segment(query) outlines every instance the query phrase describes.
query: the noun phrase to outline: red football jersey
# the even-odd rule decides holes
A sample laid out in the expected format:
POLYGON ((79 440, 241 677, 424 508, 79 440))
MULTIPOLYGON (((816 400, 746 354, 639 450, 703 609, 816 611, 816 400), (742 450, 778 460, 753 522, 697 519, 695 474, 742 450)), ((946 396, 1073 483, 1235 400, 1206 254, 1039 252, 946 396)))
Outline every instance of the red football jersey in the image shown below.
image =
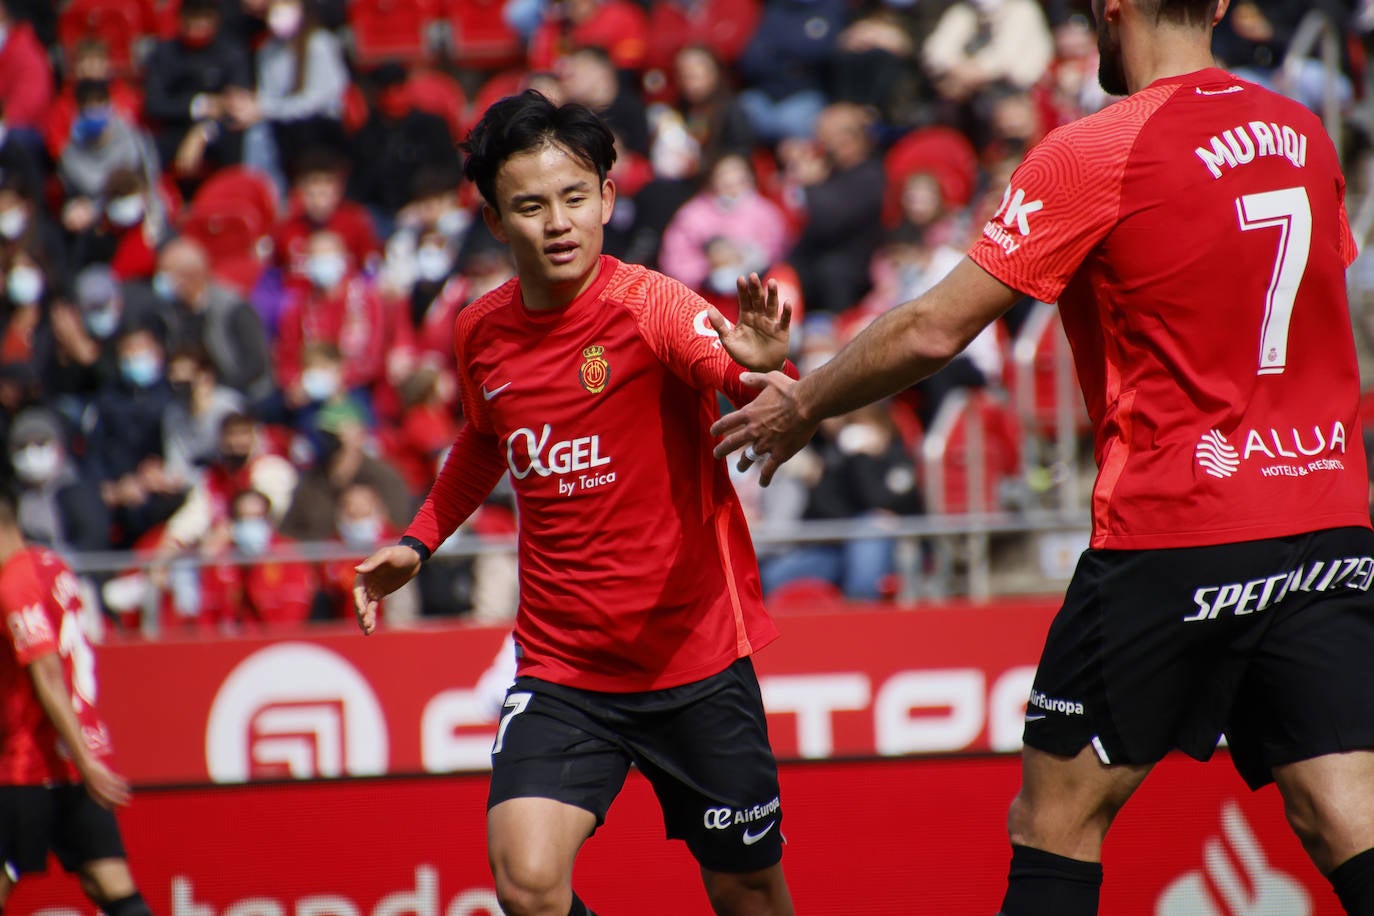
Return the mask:
POLYGON ((566 308, 541 313, 526 309, 513 279, 459 313, 455 349, 468 421, 409 533, 433 548, 453 530, 508 469, 519 508, 520 603, 516 626, 520 673, 583 689, 623 692, 671 687, 708 677, 771 641, 777 632, 763 609, 757 567, 748 528, 723 462, 713 459, 709 426, 718 415, 717 390, 741 404, 757 394, 740 383, 741 368, 727 356, 705 318, 705 303, 685 286, 658 273, 604 256, 593 285, 566 308))
POLYGON ((27 668, 35 659, 57 652, 61 659, 64 680, 88 747, 101 758, 110 754, 109 734, 95 711, 96 685, 94 653, 84 637, 80 616, 82 604, 78 581, 58 555, 44 548, 28 547, 11 556, 0 568, 0 611, 11 651, 0 653, 0 785, 41 785, 76 782, 80 779, 67 751, 39 703, 27 668))
POLYGON ((1094 430, 1098 475, 1092 498, 1094 548, 1141 548, 1202 545, 1280 536, 1328 527, 1369 525, 1367 470, 1357 413, 1359 378, 1343 273, 1356 254, 1344 207, 1344 181, 1333 146, 1316 116, 1299 104, 1214 68, 1156 82, 1125 100, 1050 134, 1016 170, 1000 208, 969 255, 1002 282, 1046 302, 1058 301, 1094 430))

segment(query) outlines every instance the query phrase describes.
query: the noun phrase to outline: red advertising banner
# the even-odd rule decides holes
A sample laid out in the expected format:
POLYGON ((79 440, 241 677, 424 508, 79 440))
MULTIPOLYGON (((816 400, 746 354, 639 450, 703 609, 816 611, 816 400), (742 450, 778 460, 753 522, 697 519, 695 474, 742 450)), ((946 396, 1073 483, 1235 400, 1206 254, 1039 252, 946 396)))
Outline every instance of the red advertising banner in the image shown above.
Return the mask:
MULTIPOLYGON (((112 644, 99 649, 100 708, 114 735, 117 765, 138 785, 234 783, 254 780, 454 772, 486 769, 504 687, 510 680, 504 630, 448 626, 388 631, 367 638, 351 630, 312 631, 283 638, 112 644)), ((1017 750, 1033 668, 1056 603, 1042 600, 977 606, 946 606, 913 610, 861 609, 783 617, 783 636, 756 658, 775 748, 783 760, 1017 750)))
MULTIPOLYGON (((498 916, 486 863, 483 816, 487 778, 480 775, 398 778, 145 790, 121 816, 127 847, 143 892, 158 916, 498 916)), ((782 767, 785 864, 799 913, 809 916, 991 916, 1000 903, 1008 857, 1004 828, 1006 808, 1019 782, 1016 756, 898 758, 858 762, 793 763, 782 767)), ((1335 898, 1287 830, 1276 791, 1248 792, 1223 752, 1208 765, 1173 757, 1159 766, 1117 821, 1106 850, 1102 913, 1112 916, 1338 916, 1335 898)), ((656 802, 646 782, 634 773, 603 828, 584 848, 575 878, 579 892, 601 916, 694 916, 710 912, 685 846, 665 841, 656 802)), ((90 916, 73 880, 52 874, 22 880, 6 908, 6 916, 90 916)))

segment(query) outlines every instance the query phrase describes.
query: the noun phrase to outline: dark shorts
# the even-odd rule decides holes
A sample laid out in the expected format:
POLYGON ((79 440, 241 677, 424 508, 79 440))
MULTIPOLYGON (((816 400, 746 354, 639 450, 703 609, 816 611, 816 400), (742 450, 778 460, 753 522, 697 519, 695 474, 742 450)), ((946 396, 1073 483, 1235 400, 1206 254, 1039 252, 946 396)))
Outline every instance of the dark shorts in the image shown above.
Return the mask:
POLYGON ((713 871, 735 873, 757 871, 779 863, 782 852, 782 816, 777 768, 769 742, 759 686, 751 661, 744 657, 717 675, 690 684, 656 691, 619 694, 578 690, 527 677, 518 678, 508 693, 493 752, 493 771, 488 807, 518 797, 550 798, 592 812, 601 826, 633 763, 649 780, 662 806, 668 838, 684 840, 700 865, 713 871))
POLYGON ((64 870, 71 872, 94 860, 126 858, 116 820, 113 814, 96 803, 81 785, 50 786, 0 786, 0 863, 14 878, 22 874, 46 871, 49 850, 55 853, 64 870))
POLYGON ((1026 709, 1025 744, 1054 754, 1073 755, 1089 744, 1106 763, 1151 764, 1175 747, 1200 760, 1208 759, 1224 733, 1237 769, 1253 789, 1272 781, 1272 767, 1337 752, 1374 747, 1374 679, 1367 674, 1374 651, 1374 532, 1360 528, 1342 528, 1274 539, 1204 547, 1138 551, 1087 551, 1080 560, 1061 609, 1051 627, 1026 709))

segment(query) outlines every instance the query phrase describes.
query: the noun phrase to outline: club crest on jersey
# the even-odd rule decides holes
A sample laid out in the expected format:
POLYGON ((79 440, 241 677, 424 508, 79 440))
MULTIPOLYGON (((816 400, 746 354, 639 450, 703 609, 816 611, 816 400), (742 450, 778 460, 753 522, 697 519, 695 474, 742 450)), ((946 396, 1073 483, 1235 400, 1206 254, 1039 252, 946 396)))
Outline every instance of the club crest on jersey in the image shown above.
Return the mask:
POLYGON ((604 390, 608 384, 610 373, 610 367, 604 356, 605 348, 599 345, 594 345, 586 348, 582 351, 584 362, 579 370, 579 380, 583 388, 590 393, 598 394, 604 390))

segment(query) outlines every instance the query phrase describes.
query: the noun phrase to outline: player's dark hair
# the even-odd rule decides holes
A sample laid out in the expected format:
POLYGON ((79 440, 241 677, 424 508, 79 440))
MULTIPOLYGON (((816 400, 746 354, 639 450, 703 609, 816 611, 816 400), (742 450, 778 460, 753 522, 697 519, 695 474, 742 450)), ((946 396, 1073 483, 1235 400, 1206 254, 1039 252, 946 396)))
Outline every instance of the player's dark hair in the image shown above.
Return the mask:
POLYGON ((1155 22, 1166 21, 1191 26, 1210 26, 1217 10, 1218 0, 1145 0, 1143 12, 1148 15, 1152 5, 1155 22))
POLYGON ((596 171, 599 180, 604 181, 616 158, 613 134, 603 120, 585 106, 573 103, 557 106, 536 90, 527 90, 520 94, 504 98, 492 105, 469 134, 462 147, 468 157, 464 167, 465 176, 475 183, 486 203, 500 212, 495 186, 497 173, 505 161, 519 154, 552 145, 562 149, 579 162, 596 171))

